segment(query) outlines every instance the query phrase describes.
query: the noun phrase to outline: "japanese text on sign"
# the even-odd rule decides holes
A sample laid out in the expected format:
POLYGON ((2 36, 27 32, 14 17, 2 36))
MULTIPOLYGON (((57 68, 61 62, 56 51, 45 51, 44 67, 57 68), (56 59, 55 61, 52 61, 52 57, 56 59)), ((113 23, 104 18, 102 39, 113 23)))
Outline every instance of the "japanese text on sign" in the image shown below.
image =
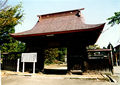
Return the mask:
POLYGON ((22 53, 21 60, 21 62, 37 62, 37 53, 22 53))

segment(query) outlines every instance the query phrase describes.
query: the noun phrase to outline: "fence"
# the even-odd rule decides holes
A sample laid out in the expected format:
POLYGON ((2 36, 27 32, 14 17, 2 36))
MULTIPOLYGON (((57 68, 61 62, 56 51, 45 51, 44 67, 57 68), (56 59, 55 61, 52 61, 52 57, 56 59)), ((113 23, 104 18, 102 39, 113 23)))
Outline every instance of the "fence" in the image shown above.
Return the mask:
POLYGON ((17 65, 17 60, 21 55, 21 53, 19 52, 13 52, 9 53, 2 53, 2 58, 1 69, 4 70, 9 70, 16 71, 17 65), (13 55, 14 57, 15 58, 12 57, 13 55))

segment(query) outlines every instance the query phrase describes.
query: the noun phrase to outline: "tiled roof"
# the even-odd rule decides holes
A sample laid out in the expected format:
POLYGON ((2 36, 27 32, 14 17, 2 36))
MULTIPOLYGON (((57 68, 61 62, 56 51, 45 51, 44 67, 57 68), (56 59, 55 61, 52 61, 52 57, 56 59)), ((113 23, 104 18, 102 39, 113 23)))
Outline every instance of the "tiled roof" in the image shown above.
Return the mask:
POLYGON ((42 15, 38 15, 39 19, 35 26, 30 30, 24 32, 11 34, 14 37, 20 37, 35 36, 47 35, 54 34, 69 33, 74 32, 85 31, 97 29, 102 28, 104 27, 104 23, 102 24, 86 24, 84 23, 84 19, 81 13, 82 12, 80 11, 84 9, 78 9, 80 10, 74 10, 62 12, 55 13, 42 15))

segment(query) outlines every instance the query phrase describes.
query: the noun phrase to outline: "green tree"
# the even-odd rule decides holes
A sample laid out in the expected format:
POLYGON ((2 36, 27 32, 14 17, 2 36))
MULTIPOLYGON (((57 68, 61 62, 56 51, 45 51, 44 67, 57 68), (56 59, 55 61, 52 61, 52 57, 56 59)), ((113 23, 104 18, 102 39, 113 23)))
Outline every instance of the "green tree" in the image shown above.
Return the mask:
POLYGON ((120 12, 116 12, 115 11, 114 16, 111 17, 106 20, 109 20, 108 24, 112 24, 110 25, 113 26, 116 24, 120 24, 120 12))
POLYGON ((48 64, 57 63, 57 61, 56 61, 58 56, 58 52, 59 52, 58 48, 47 48, 49 49, 45 49, 45 63, 48 64))
POLYGON ((45 63, 48 64, 56 63, 57 64, 64 62, 65 58, 65 55, 67 55, 67 48, 47 48, 49 49, 45 49, 45 63))
POLYGON ((19 52, 24 50, 24 47, 26 45, 14 39, 10 36, 10 33, 15 33, 15 28, 14 28, 16 25, 21 23, 22 22, 23 12, 21 8, 22 7, 21 4, 19 4, 13 7, 10 6, 5 8, 0 11, 0 47, 2 52, 19 52))
POLYGON ((58 54, 59 54, 57 59, 62 62, 66 61, 65 60, 65 55, 67 55, 67 48, 59 48, 59 50, 58 54))

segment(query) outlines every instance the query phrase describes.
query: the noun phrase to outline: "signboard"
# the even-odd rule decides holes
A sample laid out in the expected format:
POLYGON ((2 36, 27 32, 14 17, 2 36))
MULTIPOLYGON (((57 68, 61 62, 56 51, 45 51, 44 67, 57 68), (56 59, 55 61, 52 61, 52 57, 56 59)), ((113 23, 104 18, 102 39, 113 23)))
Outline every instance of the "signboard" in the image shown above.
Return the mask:
POLYGON ((22 53, 21 60, 21 62, 37 62, 37 53, 22 53))
POLYGON ((35 73, 35 62, 37 62, 37 53, 22 53, 21 60, 22 63, 23 61, 23 72, 24 74, 25 66, 25 62, 33 62, 33 73, 35 73))

